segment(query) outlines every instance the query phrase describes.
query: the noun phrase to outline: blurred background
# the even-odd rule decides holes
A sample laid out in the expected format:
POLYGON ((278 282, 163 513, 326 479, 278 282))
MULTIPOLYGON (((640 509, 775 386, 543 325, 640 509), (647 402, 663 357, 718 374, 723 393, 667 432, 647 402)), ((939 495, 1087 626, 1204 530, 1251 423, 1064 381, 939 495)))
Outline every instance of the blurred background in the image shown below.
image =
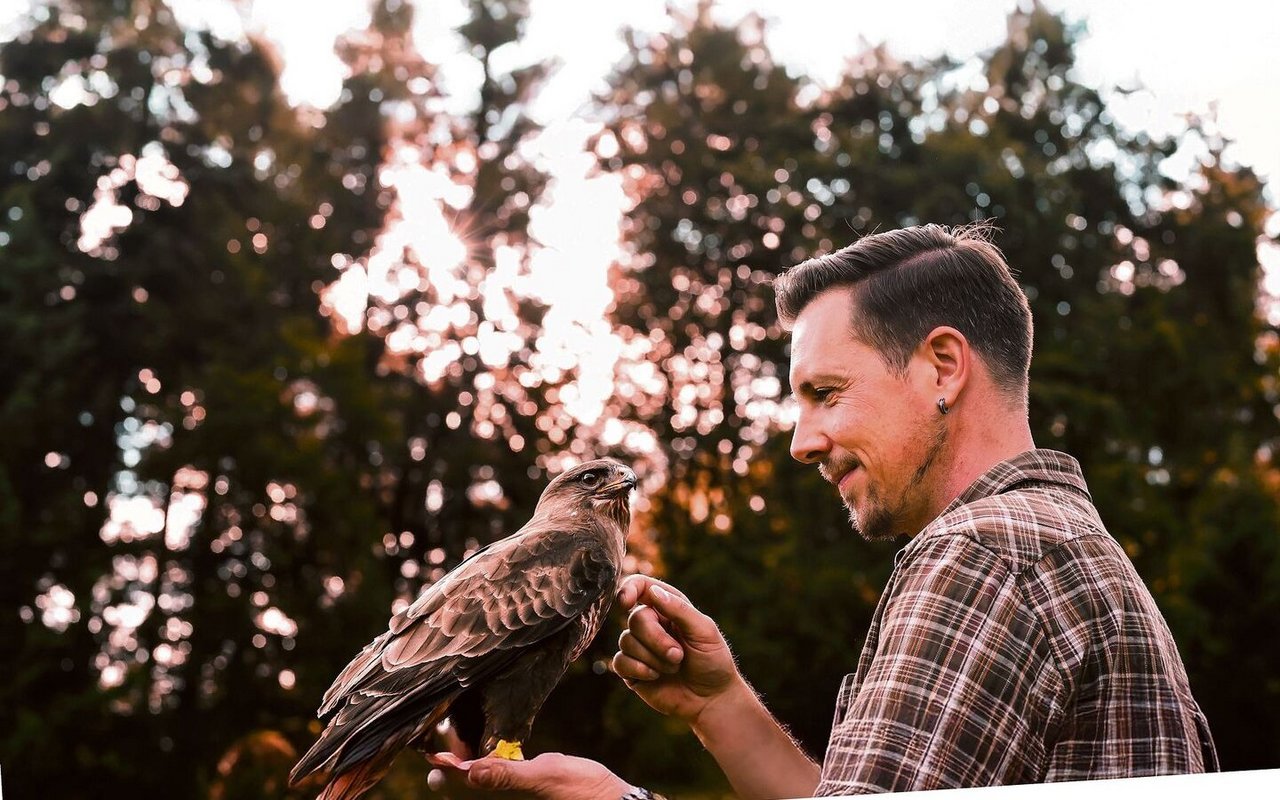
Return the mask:
MULTIPOLYGON (((787 354, 768 283, 781 269, 879 228, 993 219, 1037 320, 1030 421, 1038 443, 1079 457, 1102 514, 1165 610, 1228 769, 1280 768, 1280 425, 1280 216, 1265 176, 1280 174, 1275 11, 1224 1, 1188 16, 1176 3, 897 3, 895 8, 804 2, 587 4, 514 0, 256 0, 22 0, 0 4, 0 764, 14 797, 284 798, 287 769, 318 732, 312 713, 336 672, 416 593, 479 546, 523 524, 547 479, 575 461, 609 453, 641 471, 629 568, 667 576, 721 623, 750 679, 814 756, 822 756, 839 679, 852 669, 896 548, 858 540, 831 488, 788 458, 787 354)), ((528 749, 591 755, 629 779, 688 798, 728 796, 727 786, 691 735, 651 713, 605 670, 619 628, 616 619, 549 700, 528 749)), ((421 759, 406 756, 380 791, 384 799, 425 796, 421 759)))

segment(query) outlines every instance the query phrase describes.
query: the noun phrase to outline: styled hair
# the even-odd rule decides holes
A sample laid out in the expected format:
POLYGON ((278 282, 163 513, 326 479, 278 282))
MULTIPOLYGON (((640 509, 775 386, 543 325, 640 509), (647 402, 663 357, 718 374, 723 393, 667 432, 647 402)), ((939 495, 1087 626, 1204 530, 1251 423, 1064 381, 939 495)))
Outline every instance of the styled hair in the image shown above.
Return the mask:
POLYGON ((782 325, 789 330, 805 307, 822 293, 834 288, 853 287, 853 306, 850 310, 853 335, 877 351, 887 366, 899 375, 904 374, 912 353, 930 332, 940 326, 951 326, 965 335, 1002 391, 1025 399, 1033 336, 1029 304, 998 247, 991 240, 994 228, 984 222, 955 228, 930 224, 868 235, 843 249, 796 264, 774 281, 777 310, 782 325))

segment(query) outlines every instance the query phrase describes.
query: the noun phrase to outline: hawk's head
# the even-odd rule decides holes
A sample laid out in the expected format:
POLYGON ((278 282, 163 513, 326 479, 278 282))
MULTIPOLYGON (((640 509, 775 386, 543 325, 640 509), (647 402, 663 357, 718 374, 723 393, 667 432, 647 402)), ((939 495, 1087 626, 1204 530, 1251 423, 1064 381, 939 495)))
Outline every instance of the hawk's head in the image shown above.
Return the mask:
POLYGON ((630 492, 637 486, 637 477, 632 469, 612 459, 597 459, 581 464, 554 478, 544 491, 538 503, 538 511, 551 510, 563 512, 587 511, 606 514, 619 522, 625 530, 629 523, 629 506, 630 492))

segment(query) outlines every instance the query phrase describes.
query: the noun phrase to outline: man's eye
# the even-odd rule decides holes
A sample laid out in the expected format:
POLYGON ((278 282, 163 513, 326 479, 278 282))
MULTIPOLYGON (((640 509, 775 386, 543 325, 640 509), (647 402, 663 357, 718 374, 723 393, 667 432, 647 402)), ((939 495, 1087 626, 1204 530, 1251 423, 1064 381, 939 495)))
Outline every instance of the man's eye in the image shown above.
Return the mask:
POLYGON ((816 402, 826 402, 830 399, 834 392, 834 389, 829 387, 824 387, 822 388, 818 388, 813 391, 813 396, 816 402))

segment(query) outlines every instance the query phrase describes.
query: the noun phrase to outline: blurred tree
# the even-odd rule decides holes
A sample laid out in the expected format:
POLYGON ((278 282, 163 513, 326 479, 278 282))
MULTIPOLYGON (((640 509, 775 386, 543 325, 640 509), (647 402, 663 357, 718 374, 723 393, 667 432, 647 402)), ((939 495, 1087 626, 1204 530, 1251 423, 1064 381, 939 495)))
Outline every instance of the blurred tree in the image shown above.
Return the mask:
MULTIPOLYGON (((64 3, 37 9, 36 25, 0 50, 5 229, 3 390, 0 426, 9 442, 3 456, 5 585, 26 624, 4 623, 17 652, 5 660, 4 745, 10 789, 103 797, 128 784, 140 796, 193 796, 207 782, 217 757, 239 733, 301 711, 293 658, 321 658, 296 647, 296 618, 332 601, 343 576, 359 575, 371 563, 370 532, 381 529, 373 499, 359 484, 371 479, 370 447, 392 433, 378 409, 381 388, 364 380, 378 343, 366 336, 334 341, 318 309, 317 289, 330 277, 332 252, 365 249, 383 218, 373 180, 380 150, 358 128, 327 131, 283 102, 270 52, 251 41, 225 42, 208 31, 182 28, 162 2, 64 3)), ((306 640, 321 651, 350 641, 341 633, 385 616, 383 604, 339 606, 316 623, 330 633, 306 640)))
POLYGON ((1280 760, 1280 686, 1274 666, 1280 662, 1280 646, 1267 634, 1280 602, 1280 540, 1280 474, 1277 470, 1277 373, 1280 357, 1274 310, 1264 315, 1271 300, 1257 291, 1263 273, 1258 263, 1258 246, 1277 246, 1262 233, 1269 212, 1260 179, 1250 170, 1223 163, 1223 142, 1211 120, 1193 120, 1192 132, 1205 140, 1208 153, 1190 181, 1165 194, 1163 208, 1140 234, 1150 242, 1150 257, 1136 251, 1112 271, 1113 279, 1128 275, 1132 260, 1135 286, 1127 311, 1135 331, 1149 331, 1157 341, 1118 370, 1123 389, 1153 434, 1142 477, 1158 494, 1133 500, 1134 517, 1146 511, 1136 547, 1161 553, 1167 566, 1154 574, 1153 587, 1166 603, 1197 693, 1216 736, 1225 769, 1273 769, 1280 760), (1148 288, 1172 277, 1180 286, 1162 294, 1148 288), (1169 413, 1152 414, 1154 404, 1170 404, 1169 413))
POLYGON ((274 726, 303 742, 314 706, 339 667, 385 625, 393 597, 408 598, 453 560, 527 514, 533 504, 534 412, 502 405, 498 393, 534 402, 512 375, 489 373, 505 361, 485 335, 498 331, 528 341, 536 307, 508 302, 502 284, 486 297, 485 280, 507 268, 508 283, 524 270, 527 217, 544 181, 514 153, 532 132, 519 108, 541 68, 498 72, 487 54, 518 37, 524 4, 475 3, 458 45, 484 64, 482 101, 468 118, 449 114, 434 73, 412 47, 410 6, 387 0, 375 6, 369 30, 346 37, 340 49, 352 72, 339 101, 326 111, 288 106, 278 88, 278 68, 269 47, 183 25, 162 2, 66 3, 38 7, 33 26, 0 49, 5 269, 0 274, 4 366, 0 430, 10 438, 0 465, 6 599, 23 615, 5 620, 4 745, 10 788, 92 797, 128 783, 140 796, 193 796, 214 778, 214 763, 242 733, 274 726), (438 253, 456 244, 442 214, 435 238, 413 241, 395 224, 443 198, 421 192, 433 175, 465 227, 464 254, 451 262, 438 253), (423 341, 404 348, 403 319, 418 323, 423 341))
POLYGON ((279 798, 309 798, 324 788, 322 781, 313 781, 291 788, 287 784, 287 776, 300 755, 281 734, 275 731, 268 730, 249 733, 237 740, 218 762, 215 778, 208 794, 209 800, 272 800, 279 798))
POLYGON ((386 140, 381 182, 391 189, 387 223, 368 256, 349 262, 340 280, 326 290, 335 311, 341 311, 344 282, 354 283, 357 311, 338 322, 349 329, 366 328, 384 342, 376 376, 395 394, 386 412, 394 415, 405 443, 385 454, 379 484, 389 531, 411 534, 392 548, 397 595, 406 600, 472 549, 521 525, 536 503, 548 445, 534 421, 548 406, 535 343, 543 310, 526 285, 535 244, 529 233, 530 211, 540 202, 547 179, 525 153, 538 131, 524 107, 546 72, 545 64, 500 69, 491 54, 519 40, 527 13, 525 2, 475 2, 468 3, 469 18, 458 30, 456 49, 472 58, 481 75, 476 98, 432 92, 420 108, 388 108, 388 101, 414 89, 422 71, 410 40, 411 6, 392 1, 373 27, 383 38, 366 43, 348 42, 345 58, 357 67, 346 91, 376 95, 382 103, 386 140), (426 561, 435 567, 421 574, 405 572, 401 565, 426 561), (402 40, 392 46, 384 37, 392 27, 402 40))

